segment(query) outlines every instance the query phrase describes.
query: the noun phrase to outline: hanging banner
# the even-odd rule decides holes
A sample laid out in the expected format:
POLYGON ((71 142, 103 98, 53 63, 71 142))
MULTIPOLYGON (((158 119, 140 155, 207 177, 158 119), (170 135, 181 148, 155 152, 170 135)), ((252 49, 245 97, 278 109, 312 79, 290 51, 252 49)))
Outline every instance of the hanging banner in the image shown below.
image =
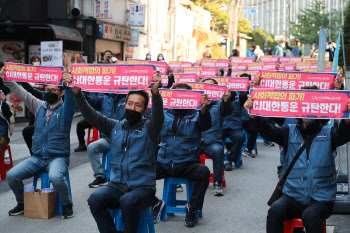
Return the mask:
MULTIPOLYGON (((193 73, 189 73, 185 74, 174 74, 175 83, 184 83, 193 82, 197 82, 197 74, 193 73)), ((168 75, 163 75, 161 76, 162 80, 162 84, 164 85, 168 85, 168 75)))
MULTIPOLYGON (((198 110, 202 108, 201 103, 202 94, 204 94, 204 91, 184 90, 164 89, 160 89, 159 91, 163 99, 163 108, 170 109, 198 109, 198 110)), ((152 108, 152 98, 150 98, 148 108, 152 108)), ((149 94, 151 97, 151 90, 149 89, 147 90, 146 90, 149 94)))
POLYGON ((241 78, 235 77, 237 78, 225 77, 204 77, 204 80, 208 78, 212 78, 216 80, 220 86, 225 86, 231 90, 232 91, 246 91, 248 90, 250 86, 249 82, 249 78, 241 78))
POLYGON ((318 63, 303 62, 301 63, 296 63, 295 65, 295 69, 299 71, 304 70, 302 69, 308 68, 317 69, 317 65, 318 63))
POLYGON ((262 62, 277 62, 279 60, 280 56, 263 56, 261 57, 260 57, 259 61, 262 62))
POLYGON ((255 58, 238 57, 237 57, 231 57, 231 64, 240 63, 246 63, 244 64, 253 63, 255 60, 255 58))
POLYGON ((204 93, 208 95, 208 99, 211 100, 220 100, 224 95, 227 89, 227 87, 218 85, 205 83, 201 82, 196 82, 192 83, 186 83, 192 87, 192 90, 204 91, 204 93))
POLYGON ((261 71, 260 74, 261 82, 260 80, 259 88, 287 89, 300 89, 303 87, 317 86, 321 90, 330 90, 334 88, 334 81, 337 77, 337 73, 304 73, 298 72, 276 71, 261 71))
POLYGON ((257 63, 251 63, 247 65, 247 69, 248 71, 252 71, 269 70, 277 70, 278 64, 277 62, 261 62, 257 63))
POLYGON ((301 57, 279 57, 279 62, 282 63, 296 63, 300 62, 299 63, 303 61, 303 58, 301 57))
POLYGON ((64 69, 64 67, 57 67, 35 66, 26 64, 12 63, 7 62, 5 65, 5 71, 4 80, 9 81, 28 82, 40 84, 47 84, 61 86, 62 84, 62 72, 64 69))
POLYGON ((168 72, 168 64, 166 62, 154 61, 145 60, 133 59, 128 58, 126 63, 129 64, 150 64, 155 66, 157 70, 159 70, 161 75, 166 75, 168 72))
POLYGON ((332 68, 332 72, 337 72, 338 66, 339 49, 340 43, 340 36, 342 32, 342 28, 340 28, 339 31, 337 42, 336 48, 334 54, 332 68))
POLYGON ((253 99, 253 107, 250 109, 249 114, 267 117, 301 118, 338 118, 349 119, 349 114, 348 109, 349 91, 332 91, 310 90, 287 90, 265 89, 251 89, 250 94, 253 99))
POLYGON ((73 64, 71 68, 71 73, 74 77, 74 80, 71 86, 77 86, 86 91, 97 90, 102 90, 97 92, 102 92, 125 93, 125 90, 137 90, 146 89, 152 81, 153 79, 154 72, 157 68, 153 65, 124 65, 86 64, 73 64))
POLYGON ((183 68, 183 72, 186 73, 196 73, 198 77, 209 76, 216 76, 218 72, 218 70, 217 68, 209 67, 185 67, 187 68, 183 68))
POLYGON ((192 63, 191 62, 183 61, 169 61, 168 64, 171 68, 179 68, 192 67, 192 63))
POLYGON ((323 29, 321 26, 319 34, 319 48, 318 57, 317 68, 317 72, 322 72, 324 71, 325 63, 325 53, 327 38, 326 38, 328 31, 328 29, 323 29))
POLYGON ((247 69, 247 64, 245 63, 235 63, 231 64, 231 68, 233 72, 235 70, 239 70, 243 71, 247 69))
POLYGON ((129 26, 133 26, 144 27, 145 23, 145 19, 146 5, 142 4, 131 4, 129 5, 130 9, 129 11, 130 13, 129 26))
POLYGON ((224 59, 208 59, 202 58, 200 64, 201 62, 201 66, 211 67, 224 68, 228 68, 230 64, 230 60, 224 59))

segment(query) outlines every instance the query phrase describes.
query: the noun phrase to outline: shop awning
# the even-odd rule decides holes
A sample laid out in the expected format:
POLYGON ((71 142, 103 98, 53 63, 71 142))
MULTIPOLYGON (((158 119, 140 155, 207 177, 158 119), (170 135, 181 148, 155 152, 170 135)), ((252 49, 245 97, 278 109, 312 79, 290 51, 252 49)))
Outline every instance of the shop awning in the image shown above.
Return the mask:
POLYGON ((73 41, 83 42, 83 38, 79 32, 75 29, 56 25, 49 24, 47 25, 51 28, 55 35, 56 39, 70 40, 73 41))

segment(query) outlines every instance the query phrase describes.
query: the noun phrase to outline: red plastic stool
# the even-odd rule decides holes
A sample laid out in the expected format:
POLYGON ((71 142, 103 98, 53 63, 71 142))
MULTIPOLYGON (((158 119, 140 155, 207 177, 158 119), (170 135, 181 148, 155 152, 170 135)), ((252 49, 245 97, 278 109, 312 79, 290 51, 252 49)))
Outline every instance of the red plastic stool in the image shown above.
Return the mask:
MULTIPOLYGON (((301 219, 289 219, 284 222, 284 233, 293 233, 295 227, 304 227, 303 223, 301 219)), ((326 233, 326 221, 325 219, 322 223, 323 229, 323 233, 326 233)))
MULTIPOLYGON (((200 154, 200 161, 202 165, 205 165, 205 160, 208 159, 212 160, 212 158, 208 156, 207 156, 204 154, 200 154)), ((223 187, 226 187, 225 174, 224 169, 223 168, 222 184, 223 187)), ((210 173, 210 183, 214 183, 213 174, 214 173, 210 173)))
POLYGON ((98 140, 100 138, 99 133, 99 132, 95 127, 91 127, 88 129, 88 133, 87 146, 91 143, 98 140), (92 131, 92 135, 91 133, 92 131))
POLYGON ((7 145, 7 146, 1 149, 0 152, 0 171, 1 177, 0 182, 1 180, 2 179, 6 179, 6 172, 10 170, 13 166, 12 156, 11 151, 10 145, 7 145), (9 152, 10 164, 5 164, 5 151, 7 151, 9 152))

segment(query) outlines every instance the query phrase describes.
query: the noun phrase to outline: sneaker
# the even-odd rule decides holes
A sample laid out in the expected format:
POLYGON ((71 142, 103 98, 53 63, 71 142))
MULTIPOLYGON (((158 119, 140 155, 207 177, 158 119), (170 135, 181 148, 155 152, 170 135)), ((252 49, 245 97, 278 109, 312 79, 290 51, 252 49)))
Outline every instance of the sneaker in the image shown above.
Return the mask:
POLYGON ((255 158, 255 155, 252 154, 252 151, 250 151, 246 148, 242 151, 242 155, 245 157, 251 158, 255 158))
POLYGON ((80 152, 88 150, 87 149, 86 145, 84 143, 83 145, 79 145, 78 147, 73 150, 76 152, 80 152))
POLYGON ((177 184, 176 191, 179 192, 183 192, 183 189, 181 184, 177 184))
POLYGON ((191 208, 190 204, 188 203, 186 203, 185 208, 186 211, 185 224, 186 227, 194 227, 196 223, 196 219, 197 211, 191 208))
POLYGON ((223 191, 221 187, 221 183, 220 183, 217 181, 215 181, 213 185, 213 190, 214 196, 221 196, 225 195, 223 193, 223 191))
POLYGON ((10 216, 15 216, 24 214, 24 204, 17 204, 17 206, 10 210, 9 213, 10 216))
POLYGON ((95 188, 109 184, 108 183, 108 182, 105 178, 99 177, 97 177, 93 182, 89 184, 90 189, 91 188, 95 188))
POLYGON ((233 167, 232 162, 229 162, 225 164, 224 167, 225 171, 232 171, 233 169, 233 167))
POLYGON ((62 207, 62 213, 63 211, 62 218, 65 219, 69 219, 74 217, 73 210, 73 206, 71 203, 67 205, 62 207))
POLYGON ((159 199, 157 204, 153 206, 153 217, 154 223, 157 223, 159 221, 161 214, 161 213, 165 206, 165 202, 161 200, 160 201, 159 199))
POLYGON ((274 143, 270 141, 264 141, 264 145, 266 146, 273 147, 274 145, 274 143))

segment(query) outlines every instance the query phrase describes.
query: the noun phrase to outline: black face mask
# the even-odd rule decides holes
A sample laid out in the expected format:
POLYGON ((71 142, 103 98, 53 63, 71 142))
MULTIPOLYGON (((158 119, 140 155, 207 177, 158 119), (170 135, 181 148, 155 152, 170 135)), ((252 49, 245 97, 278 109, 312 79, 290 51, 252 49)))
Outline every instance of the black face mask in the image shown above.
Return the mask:
POLYGON ((44 96, 44 99, 47 103, 52 104, 56 102, 57 102, 58 98, 59 98, 57 94, 50 92, 46 92, 44 96))
POLYGON ((133 110, 127 109, 125 109, 125 117, 127 121, 131 123, 135 123, 139 121, 140 119, 141 121, 142 116, 143 115, 139 112, 133 110))

